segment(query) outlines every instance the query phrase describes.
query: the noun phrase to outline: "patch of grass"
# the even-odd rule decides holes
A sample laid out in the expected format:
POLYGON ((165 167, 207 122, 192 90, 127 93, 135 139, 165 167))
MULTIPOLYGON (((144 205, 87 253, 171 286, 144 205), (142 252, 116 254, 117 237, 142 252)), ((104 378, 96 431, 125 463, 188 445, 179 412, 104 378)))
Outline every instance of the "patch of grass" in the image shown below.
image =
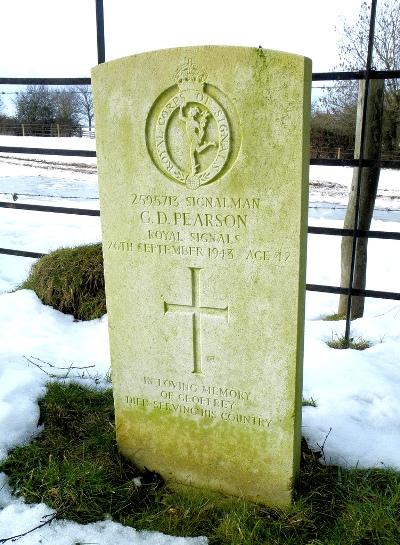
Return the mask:
POLYGON ((347 339, 343 336, 334 338, 330 339, 332 340, 327 341, 327 345, 331 348, 338 349, 352 349, 361 351, 369 348, 373 345, 369 341, 362 338, 352 339, 354 338, 347 339))
POLYGON ((114 415, 112 389, 102 392, 93 390, 74 384, 50 383, 46 397, 40 401, 41 422, 45 427, 44 433, 36 440, 27 446, 16 449, 1 467, 10 475, 11 486, 29 502, 45 502, 65 517, 84 523, 102 519, 111 514, 123 518, 131 514, 132 509, 146 509, 151 497, 162 481, 154 474, 142 474, 119 455, 114 438, 114 415), (144 484, 139 487, 135 485, 133 478, 141 477, 144 484))
POLYGON ((332 313, 334 314, 327 315, 322 318, 325 321, 339 321, 347 319, 345 314, 332 313))
POLYGON ((33 265, 29 277, 20 287, 24 289, 30 289, 34 291, 44 304, 49 305, 64 313, 73 315, 75 319, 88 320, 98 318, 106 313, 106 303, 105 298, 102 247, 100 243, 70 248, 61 248, 41 258, 33 265))
POLYGON ((317 407, 317 404, 315 400, 311 397, 312 398, 303 398, 302 403, 303 408, 305 406, 317 407))
POLYGON ((57 511, 59 517, 85 523, 108 518, 139 529, 155 530, 175 535, 207 535, 210 545, 391 545, 400 542, 400 473, 387 469, 345 471, 335 466, 326 467, 320 464, 317 455, 309 450, 303 441, 301 472, 294 486, 294 504, 286 511, 259 506, 241 499, 183 491, 171 491, 153 472, 142 473, 119 455, 114 439, 113 406, 111 390, 100 392, 87 389, 77 385, 52 383, 40 404, 44 432, 29 445, 15 449, 0 468, 9 475, 11 487, 29 502, 45 502, 57 511), (137 485, 139 477, 143 485, 137 485))

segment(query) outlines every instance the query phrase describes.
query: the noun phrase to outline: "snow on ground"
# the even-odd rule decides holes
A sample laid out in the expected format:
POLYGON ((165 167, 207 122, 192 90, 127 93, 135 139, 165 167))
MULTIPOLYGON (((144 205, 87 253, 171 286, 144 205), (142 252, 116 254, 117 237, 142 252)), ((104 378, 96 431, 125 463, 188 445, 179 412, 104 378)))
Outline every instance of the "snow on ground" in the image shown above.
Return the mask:
POLYGON ((344 334, 344 322, 335 323, 317 320, 307 322, 305 342, 304 397, 315 400, 317 407, 304 407, 303 412, 303 433, 312 447, 323 444, 325 438, 331 429, 325 444, 325 453, 328 463, 336 463, 344 467, 393 467, 400 470, 400 409, 399 405, 400 383, 400 305, 391 302, 392 309, 381 314, 357 320, 352 329, 353 338, 365 338, 373 343, 372 347, 362 352, 354 350, 335 350, 328 347, 325 341, 344 334))
MULTIPOLYGON (((0 135, 0 146, 8 146, 32 148, 70 149, 73 150, 85 150, 96 151, 95 139, 75 137, 46 137, 28 136, 24 137, 18 136, 0 135)), ((54 161, 56 156, 57 162, 66 163, 70 163, 83 162, 95 165, 97 159, 93 158, 70 156, 38 155, 26 153, 17 155, 9 152, 1 152, 1 156, 8 155, 15 157, 34 159, 41 159, 50 161, 54 161)))
MULTIPOLYGON (((43 253, 47 253, 60 247, 71 246, 101 241, 101 237, 99 217, 74 215, 70 214, 61 214, 0 208, 0 220, 2 227, 0 231, 0 247, 43 253)), ((35 260, 29 258, 17 257, 9 255, 0 254, 0 293, 14 289, 26 278, 31 266, 35 260)), ((53 205, 65 205, 54 201, 53 205)))
MULTIPOLYGON (((310 167, 310 203, 314 203, 320 201, 343 206, 347 206, 348 194, 352 181, 353 169, 345 167, 340 168, 331 166, 316 166, 314 165, 310 167)), ((386 209, 399 209, 400 189, 400 171, 386 169, 381 171, 376 202, 376 207, 386 209)))
MULTIPOLYGON (((108 520, 83 525, 69 521, 57 520, 48 525, 46 525, 19 539, 17 543, 21 545, 75 545, 79 543, 83 544, 110 545, 207 545, 208 541, 205 537, 191 538, 184 538, 169 536, 157 532, 139 531, 108 520)), ((14 497, 10 492, 5 475, 0 473, 0 486, 1 490, 0 501, 0 538, 19 535, 47 521, 55 513, 46 504, 36 504, 26 505, 22 499, 14 497)))
MULTIPOLYGON (((96 157, 63 156, 28 154, 18 154, 7 152, 0 152, 0 173, 1 179, 0 200, 11 200, 14 193, 18 195, 18 201, 29 202, 39 195, 48 199, 54 198, 54 186, 63 190, 58 192, 58 199, 66 199, 65 206, 74 206, 76 202, 89 199, 94 201, 98 196, 96 157), (68 200, 72 199, 73 203, 68 204, 68 200)), ((86 138, 22 137, 0 135, 0 146, 10 146, 32 148, 72 149, 79 150, 95 151, 95 140, 86 138)))
MULTIPOLYGON (((368 339, 373 345, 363 352, 331 349, 326 344, 327 340, 344 334, 344 322, 326 322, 320 317, 336 311, 339 296, 307 292, 304 376, 304 398, 315 400, 317 406, 303 408, 303 433, 313 449, 323 444, 327 463, 337 463, 345 467, 392 467, 400 469, 400 304, 395 301, 367 299, 365 317, 353 322, 352 337, 368 339)), ((72 364, 80 366, 96 365, 87 370, 91 378, 84 381, 102 388, 101 378, 109 370, 107 317, 83 323, 43 305, 32 291, 24 290, 8 293, 24 280, 34 259, 0 255, 0 323, 3 334, 0 349, 0 457, 5 457, 11 448, 29 441, 42 430, 37 425, 39 413, 37 401, 45 390, 46 375, 29 362, 43 360, 61 367, 72 364)), ((21 158, 5 159, 0 154, 0 191, 9 195, 0 195, 0 200, 10 199, 12 193, 36 193, 44 196, 18 196, 18 200, 66 206, 97 207, 97 188, 94 162, 81 157, 68 167, 49 155, 49 164, 33 163, 21 158)), ((0 247, 46 252, 61 246, 73 245, 100 240, 100 218, 70 215, 0 209, 0 247)), ((20 539, 21 545, 44 543, 64 545, 82 542, 116 545, 134 544, 157 545, 202 545, 208 543, 205 538, 178 538, 150 532, 137 532, 110 521, 84 525, 63 521, 55 521, 20 539)), ((330 199, 338 205, 345 200, 351 178, 350 169, 313 167, 310 176, 316 182, 312 188, 311 206, 318 202, 317 208, 310 208, 310 224, 341 227, 343 212, 329 204, 330 199), (332 194, 329 183, 336 184, 332 194)), ((11 495, 4 473, 0 481, 0 538, 24 532, 40 524, 52 511, 43 504, 26 505, 22 499, 11 495)), ((399 292, 399 241, 370 240, 367 288, 399 292)), ((339 285, 340 237, 309 235, 307 282, 339 285)), ((400 219, 396 212, 388 212, 383 208, 374 216, 373 229, 398 231, 400 219)), ((400 208, 396 173, 384 171, 381 180, 392 209, 400 208)), ((81 139, 77 142, 68 142, 75 150, 94 143, 81 139)), ((41 141, 26 145, 44 146, 41 141)), ((53 147, 62 147, 55 140, 53 147)))

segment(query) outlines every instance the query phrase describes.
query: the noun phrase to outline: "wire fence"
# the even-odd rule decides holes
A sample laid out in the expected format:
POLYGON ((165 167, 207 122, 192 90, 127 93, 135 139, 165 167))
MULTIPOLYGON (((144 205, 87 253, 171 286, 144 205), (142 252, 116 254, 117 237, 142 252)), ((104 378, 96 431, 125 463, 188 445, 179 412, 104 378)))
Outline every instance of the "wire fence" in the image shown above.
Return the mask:
MULTIPOLYGON (((372 70, 372 58, 377 0, 371 0, 371 10, 366 70, 314 73, 312 77, 313 82, 328 82, 365 80, 364 99, 361 123, 361 143, 359 157, 355 159, 352 151, 334 149, 329 151, 321 150, 319 154, 314 149, 310 161, 310 165, 358 167, 358 177, 356 191, 356 203, 353 228, 341 229, 326 227, 308 227, 308 234, 330 236, 351 237, 352 247, 350 274, 345 286, 332 286, 317 284, 306 284, 306 290, 315 292, 344 295, 348 297, 345 338, 350 340, 351 314, 353 298, 361 296, 365 297, 400 300, 400 293, 356 288, 354 284, 357 240, 365 238, 400 240, 400 233, 374 230, 363 230, 359 228, 359 221, 362 169, 371 167, 400 169, 400 154, 387 156, 383 155, 379 160, 366 159, 364 153, 365 135, 369 82, 374 79, 393 79, 400 78, 400 70, 372 70)), ((43 85, 90 85, 90 78, 7 78, 0 78, 0 85, 8 84, 43 85)), ((84 150, 74 150, 18 147, 14 146, 0 146, 0 152, 40 154, 67 156, 95 157, 95 152, 84 150)), ((13 202, 0 202, 0 207, 47 212, 99 216, 99 210, 32 205, 13 202)), ((96 0, 97 41, 98 63, 103 63, 105 59, 103 0, 96 0)), ((0 248, 0 254, 28 257, 39 257, 44 254, 4 248, 0 248)))
POLYGON ((34 193, 10 192, 0 192, 0 195, 9 196, 14 202, 18 201, 20 197, 32 197, 42 199, 64 199, 69 200, 73 199, 85 201, 90 200, 98 201, 99 199, 98 197, 94 197, 86 196, 52 194, 34 193))
MULTIPOLYGON (((310 154, 312 159, 316 159, 320 158, 327 159, 354 159, 355 151, 353 147, 349 148, 340 146, 324 147, 315 145, 310 147, 310 154)), ((400 151, 381 151, 381 159, 385 161, 400 160, 400 151)))

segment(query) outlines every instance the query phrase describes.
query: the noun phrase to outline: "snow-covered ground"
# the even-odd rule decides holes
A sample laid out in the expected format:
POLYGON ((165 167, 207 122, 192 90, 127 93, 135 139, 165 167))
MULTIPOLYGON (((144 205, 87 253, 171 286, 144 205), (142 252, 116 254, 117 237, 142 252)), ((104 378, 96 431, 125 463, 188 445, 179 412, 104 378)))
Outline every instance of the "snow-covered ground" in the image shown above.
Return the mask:
MULTIPOLYGON (((324 322, 320 317, 336 311, 338 296, 309 292, 307 296, 304 377, 304 397, 315 400, 317 406, 303 408, 303 432, 313 449, 325 441, 324 450, 327 463, 338 463, 345 467, 400 467, 400 302, 367 299, 365 317, 353 322, 352 335, 370 340, 372 347, 362 352, 330 349, 325 341, 343 334, 344 322, 324 322)), ((83 323, 43 305, 33 292, 25 290, 12 291, 28 274, 32 259, 0 255, 0 321, 2 332, 0 351, 0 457, 5 457, 12 447, 28 442, 37 434, 38 400, 44 393, 46 376, 25 359, 36 358, 62 366, 73 364, 79 366, 96 365, 90 371, 94 385, 108 370, 107 317, 83 323)), ((11 200, 15 192, 19 202, 40 203, 87 208, 98 208, 95 159, 46 156, 12 156, 0 153, 0 200, 11 200)), ((4 209, 0 207, 0 247, 46 252, 58 247, 100 240, 99 218, 4 209)), ((56 521, 18 540, 21 545, 51 544, 66 545, 81 542, 116 545, 135 544, 158 545, 198 545, 208 543, 205 538, 177 538, 154 533, 141 533, 110 521, 84 525, 61 521, 56 521)), ((352 172, 344 168, 311 167, 310 224, 340 227, 352 172)), ((8 488, 6 475, 2 474, 0 481, 0 539, 22 533, 39 524, 52 512, 46 505, 26 505, 21 498, 14 497, 8 488)), ((399 292, 399 241, 370 240, 367 288, 399 292)), ((307 282, 339 285, 340 237, 309 235, 307 282)), ((384 171, 381 177, 380 195, 372 229, 399 231, 400 222, 400 173, 384 171)), ((94 149, 94 141, 80 139, 36 139, 25 138, 23 146, 68 146, 74 149, 94 149)), ((10 141, 10 137, 0 137, 0 145, 22 145, 10 141)))
MULTIPOLYGON (((319 202, 319 201, 336 205, 347 206, 348 192, 351 184, 353 171, 353 168, 343 168, 323 166, 311 166, 310 171, 310 203, 314 204, 319 202)), ((386 169, 381 171, 377 196, 376 201, 376 210, 388 210, 399 209, 400 195, 400 181, 398 171, 386 169)))

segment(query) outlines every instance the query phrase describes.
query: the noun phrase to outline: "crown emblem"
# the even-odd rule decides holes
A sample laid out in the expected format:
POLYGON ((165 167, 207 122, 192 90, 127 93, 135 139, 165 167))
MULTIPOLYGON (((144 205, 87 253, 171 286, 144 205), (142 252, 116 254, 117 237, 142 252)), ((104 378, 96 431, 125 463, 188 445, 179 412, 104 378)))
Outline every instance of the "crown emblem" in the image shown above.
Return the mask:
POLYGON ((205 82, 207 78, 207 73, 196 64, 191 60, 193 59, 188 58, 180 65, 174 74, 173 78, 176 83, 181 91, 192 89, 201 91, 205 82))

